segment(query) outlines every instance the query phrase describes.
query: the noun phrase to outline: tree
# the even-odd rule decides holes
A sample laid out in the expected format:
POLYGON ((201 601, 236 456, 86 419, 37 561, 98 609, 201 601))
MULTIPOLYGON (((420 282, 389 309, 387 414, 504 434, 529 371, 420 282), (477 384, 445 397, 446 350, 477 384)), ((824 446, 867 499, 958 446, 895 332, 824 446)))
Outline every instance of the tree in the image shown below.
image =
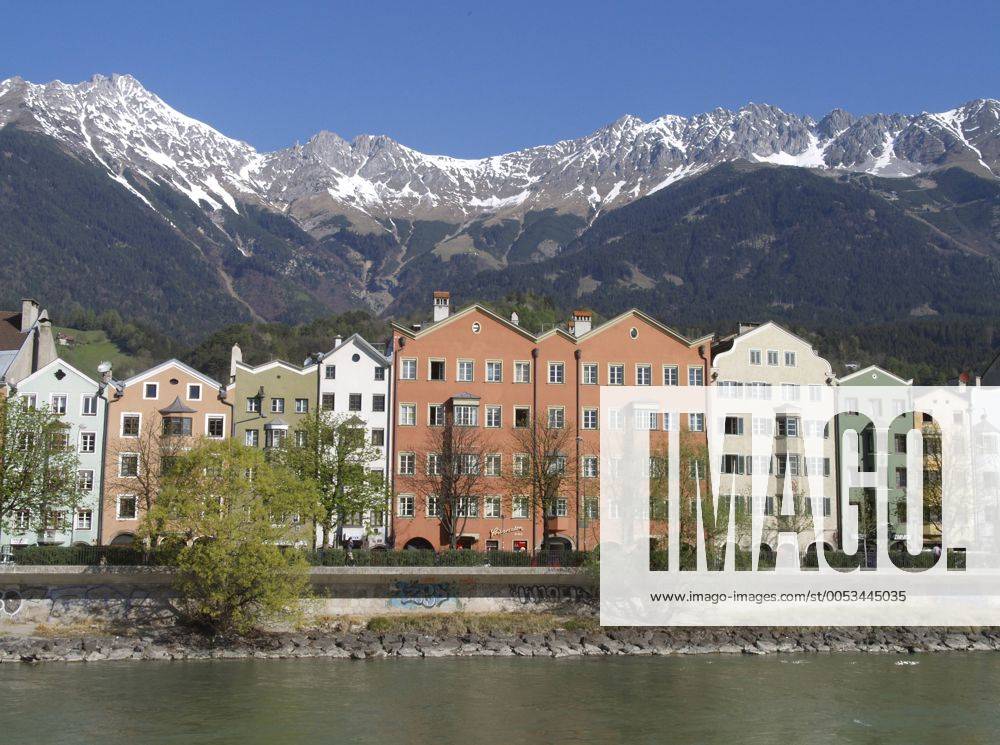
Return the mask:
POLYGON ((287 438, 280 449, 273 453, 274 459, 286 466, 302 479, 310 482, 319 493, 321 509, 318 520, 322 535, 322 546, 329 545, 330 534, 336 529, 337 544, 341 542, 343 525, 350 515, 383 514, 388 500, 385 481, 382 474, 369 471, 369 464, 381 458, 381 450, 368 442, 364 422, 355 416, 345 417, 324 411, 317 411, 302 419, 293 438, 287 438))
POLYGON ((436 517, 451 549, 457 548, 459 539, 464 531, 468 518, 478 513, 480 486, 489 449, 488 441, 478 426, 456 423, 455 406, 451 403, 446 407, 442 426, 430 429, 426 443, 426 452, 420 463, 414 462, 415 485, 429 516, 436 517))
MULTIPOLYGON (((188 451, 197 441, 195 437, 167 424, 168 418, 158 413, 143 419, 141 430, 135 438, 120 438, 110 450, 112 467, 107 470, 106 483, 108 490, 114 493, 127 493, 136 497, 138 512, 145 515, 151 514, 162 489, 163 478, 176 464, 180 455, 188 451), (135 463, 122 466, 123 456, 135 463)), ((161 535, 153 530, 155 523, 147 521, 144 533, 147 546, 154 546, 161 535)))
POLYGON ((215 441, 203 440, 176 456, 175 466, 163 476, 159 498, 144 520, 142 531, 147 537, 170 535, 184 544, 178 556, 174 586, 182 600, 180 607, 184 619, 195 626, 218 633, 246 633, 265 621, 291 618, 298 613, 299 600, 308 594, 308 567, 302 552, 287 548, 302 543, 319 508, 316 487, 280 464, 270 462, 260 450, 243 446, 231 440, 215 441))
POLYGON ((537 513, 542 513, 542 540, 544 548, 549 537, 551 521, 556 515, 559 499, 570 499, 564 495, 565 485, 574 483, 578 466, 575 451, 574 428, 560 413, 553 412, 546 416, 538 415, 530 428, 513 429, 515 461, 507 473, 507 478, 513 494, 529 496, 533 522, 537 513))
POLYGON ((79 462, 75 451, 69 444, 66 424, 47 407, 33 408, 21 398, 0 394, 0 529, 19 531, 42 530, 51 525, 51 515, 74 511, 82 498, 78 473, 79 462))

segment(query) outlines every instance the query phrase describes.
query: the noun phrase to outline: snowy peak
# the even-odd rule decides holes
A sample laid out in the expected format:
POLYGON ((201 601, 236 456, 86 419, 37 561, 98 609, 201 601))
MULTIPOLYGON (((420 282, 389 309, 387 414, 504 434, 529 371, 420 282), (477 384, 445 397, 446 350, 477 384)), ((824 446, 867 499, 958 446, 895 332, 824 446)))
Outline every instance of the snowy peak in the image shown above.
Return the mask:
POLYGON ((666 115, 648 122, 629 114, 586 136, 481 159, 461 159, 421 153, 382 135, 361 135, 349 141, 330 131, 319 132, 304 144, 265 154, 173 109, 130 75, 111 75, 69 85, 58 81, 39 86, 16 77, 0 82, 0 127, 8 123, 44 132, 78 155, 95 160, 110 176, 144 201, 141 180, 164 182, 211 209, 238 210, 240 200, 260 203, 305 219, 338 213, 379 226, 387 219, 441 219, 464 222, 477 216, 520 216, 530 210, 553 209, 589 217, 645 195, 722 162, 739 159, 812 168, 860 171, 886 176, 902 176, 955 164, 992 176, 1000 175, 1000 101, 981 98, 944 113, 854 115, 836 108, 817 122, 768 104, 750 103, 733 112, 722 108, 688 117, 666 115))

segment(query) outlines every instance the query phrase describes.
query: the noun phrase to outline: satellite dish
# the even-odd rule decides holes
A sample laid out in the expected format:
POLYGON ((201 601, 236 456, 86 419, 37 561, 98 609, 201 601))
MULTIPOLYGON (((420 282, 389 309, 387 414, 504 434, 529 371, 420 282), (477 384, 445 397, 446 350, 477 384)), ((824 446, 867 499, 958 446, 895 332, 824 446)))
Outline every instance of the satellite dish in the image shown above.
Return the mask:
POLYGON ((111 363, 107 361, 103 361, 97 366, 97 371, 102 374, 111 371, 112 367, 111 363))

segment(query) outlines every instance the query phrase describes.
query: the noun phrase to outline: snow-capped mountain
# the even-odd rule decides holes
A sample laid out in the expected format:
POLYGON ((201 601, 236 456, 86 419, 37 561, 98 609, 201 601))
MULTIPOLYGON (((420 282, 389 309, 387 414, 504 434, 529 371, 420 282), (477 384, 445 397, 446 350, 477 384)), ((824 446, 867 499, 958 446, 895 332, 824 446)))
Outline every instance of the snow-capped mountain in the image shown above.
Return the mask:
POLYGON ((619 206, 723 162, 737 159, 829 170, 857 171, 884 176, 906 176, 956 163, 987 176, 1000 176, 1000 100, 980 99, 943 113, 853 115, 836 109, 818 122, 767 105, 749 104, 736 111, 720 109, 690 117, 669 115, 647 122, 629 115, 587 136, 474 161, 420 153, 383 136, 359 136, 350 142, 330 132, 320 132, 304 144, 265 154, 171 108, 129 75, 113 75, 72 85, 57 82, 41 85, 14 78, 0 82, 0 126, 11 123, 48 134, 79 155, 94 159, 113 178, 149 204, 140 187, 125 175, 165 183, 214 210, 240 210, 240 202, 258 203, 294 216, 304 227, 322 232, 331 215, 342 214, 361 229, 387 230, 386 221, 432 219, 462 224, 474 219, 519 217, 529 212, 551 208, 589 219, 608 208, 619 206))

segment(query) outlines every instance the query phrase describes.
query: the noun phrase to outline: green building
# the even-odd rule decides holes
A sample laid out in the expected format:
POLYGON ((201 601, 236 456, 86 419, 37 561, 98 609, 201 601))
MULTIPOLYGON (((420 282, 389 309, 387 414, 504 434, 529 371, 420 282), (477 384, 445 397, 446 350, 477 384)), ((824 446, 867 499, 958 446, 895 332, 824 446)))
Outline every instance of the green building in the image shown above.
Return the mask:
POLYGON ((257 366, 244 365, 239 345, 233 345, 228 399, 233 402, 233 436, 248 446, 268 448, 280 446, 285 437, 292 436, 301 420, 316 410, 318 391, 318 365, 301 367, 277 360, 257 366))
MULTIPOLYGON (((889 512, 889 541, 905 540, 906 524, 907 433, 914 425, 913 416, 899 416, 911 410, 907 388, 913 383, 873 365, 838 379, 840 404, 848 411, 838 415, 836 425, 838 500, 841 493, 841 467, 844 457, 842 450, 843 433, 851 429, 859 433, 858 448, 858 462, 860 470, 873 472, 878 470, 877 458, 880 450, 885 450, 889 512), (885 388, 900 387, 900 395, 886 400, 885 396, 865 396, 863 388, 885 388), (880 447, 876 442, 876 437, 888 422, 885 440, 880 447)), ((852 503, 874 505, 874 489, 851 489, 850 499, 852 503)), ((860 532, 874 538, 876 527, 872 522, 870 507, 867 515, 861 514, 860 532)), ((839 508, 836 512, 838 544, 843 548, 842 512, 839 508)))

